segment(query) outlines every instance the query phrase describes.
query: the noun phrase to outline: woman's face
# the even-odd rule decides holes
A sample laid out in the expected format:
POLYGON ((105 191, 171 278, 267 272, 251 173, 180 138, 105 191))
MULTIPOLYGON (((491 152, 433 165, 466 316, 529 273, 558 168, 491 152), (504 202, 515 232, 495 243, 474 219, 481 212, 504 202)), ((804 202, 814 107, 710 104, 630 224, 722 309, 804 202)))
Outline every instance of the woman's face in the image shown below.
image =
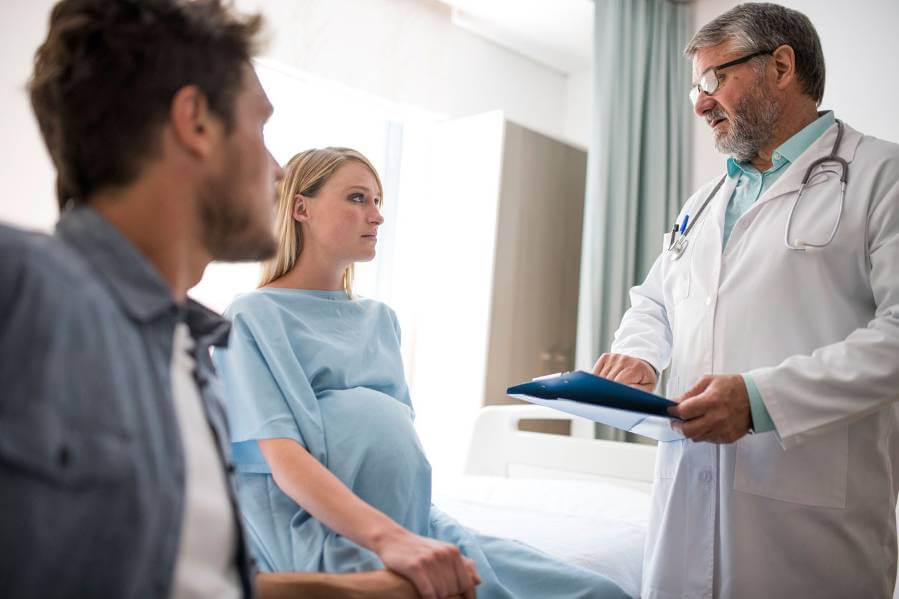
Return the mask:
POLYGON ((303 250, 311 250, 321 256, 334 260, 341 268, 353 262, 372 260, 375 256, 378 228, 385 221, 380 211, 381 198, 376 179, 371 171, 361 162, 350 160, 340 166, 324 184, 314 198, 302 197, 298 204, 305 208, 305 214, 295 206, 294 217, 302 223, 303 250))

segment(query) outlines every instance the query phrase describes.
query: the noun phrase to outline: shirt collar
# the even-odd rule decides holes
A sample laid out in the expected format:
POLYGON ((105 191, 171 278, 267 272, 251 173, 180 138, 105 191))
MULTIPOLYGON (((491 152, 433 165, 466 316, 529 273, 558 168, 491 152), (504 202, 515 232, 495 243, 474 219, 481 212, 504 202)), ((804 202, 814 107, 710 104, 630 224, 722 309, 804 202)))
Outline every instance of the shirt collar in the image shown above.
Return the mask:
MULTIPOLYGON (((792 163, 816 141, 835 123, 835 117, 832 111, 820 112, 817 119, 792 136, 774 150, 772 154, 772 170, 776 170, 787 162, 792 163)), ((749 161, 739 162, 730 157, 727 161, 727 172, 730 177, 734 177, 742 173, 758 172, 749 161)))
POLYGON ((818 118, 787 140, 774 151, 788 160, 788 161, 793 162, 802 154, 829 128, 835 123, 835 117, 833 111, 828 111, 820 113, 818 118))
POLYGON ((191 299, 181 306, 176 302, 169 288, 160 275, 141 252, 114 226, 89 206, 83 205, 64 211, 56 227, 56 236, 79 253, 110 291, 113 297, 131 318, 142 323, 150 322, 166 312, 178 315, 189 327, 194 338, 204 345, 224 345, 231 325, 224 318, 191 299))

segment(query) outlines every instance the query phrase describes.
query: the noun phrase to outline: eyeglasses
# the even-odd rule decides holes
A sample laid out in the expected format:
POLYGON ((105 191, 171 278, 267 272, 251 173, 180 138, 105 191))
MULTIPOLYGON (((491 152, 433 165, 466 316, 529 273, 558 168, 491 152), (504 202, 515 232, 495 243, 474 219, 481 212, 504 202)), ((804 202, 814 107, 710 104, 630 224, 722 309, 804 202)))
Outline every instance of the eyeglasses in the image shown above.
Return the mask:
POLYGON ((747 62, 752 59, 759 56, 773 54, 772 50, 763 50, 747 55, 732 61, 708 68, 700 76, 697 84, 690 89, 689 95, 691 102, 694 106, 698 100, 700 93, 704 92, 708 95, 713 95, 720 85, 720 81, 718 77, 718 71, 747 62))

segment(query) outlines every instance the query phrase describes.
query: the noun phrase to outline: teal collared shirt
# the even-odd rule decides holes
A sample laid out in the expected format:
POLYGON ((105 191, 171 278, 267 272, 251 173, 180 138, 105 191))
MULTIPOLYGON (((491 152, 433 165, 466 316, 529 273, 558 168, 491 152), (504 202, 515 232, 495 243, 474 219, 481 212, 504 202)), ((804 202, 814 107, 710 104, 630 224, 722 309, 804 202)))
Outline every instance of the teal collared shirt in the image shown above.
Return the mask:
MULTIPOLYGON (((799 156, 805 152, 823 133, 835 123, 835 116, 831 110, 820 114, 819 118, 788 139, 772 153, 772 166, 764 172, 760 172, 749 162, 739 162, 730 157, 727 162, 728 178, 737 178, 737 184, 726 208, 725 214, 722 249, 726 247, 734 226, 741 216, 762 196, 799 156)), ((764 404, 760 393, 749 375, 743 375, 750 401, 753 429, 756 433, 775 430, 775 426, 764 404)))

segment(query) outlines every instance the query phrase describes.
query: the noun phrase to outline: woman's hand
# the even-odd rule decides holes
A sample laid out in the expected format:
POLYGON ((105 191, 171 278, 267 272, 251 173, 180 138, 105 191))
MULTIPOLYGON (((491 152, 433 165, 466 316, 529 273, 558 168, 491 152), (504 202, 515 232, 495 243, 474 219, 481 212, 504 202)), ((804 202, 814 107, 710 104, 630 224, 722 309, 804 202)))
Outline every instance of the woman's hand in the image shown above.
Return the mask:
POLYGON ((425 599, 441 599, 460 595, 467 599, 475 599, 474 587, 480 582, 474 563, 461 555, 456 546, 415 535, 358 497, 295 440, 280 439, 259 440, 259 447, 271 469, 276 484, 298 504, 332 530, 354 542, 375 552, 388 569, 410 581, 425 599))
POLYGON ((375 543, 374 550, 387 568, 410 580, 424 599, 435 599, 459 595, 473 599, 475 595, 475 586, 481 583, 473 561, 463 556, 456 546, 416 535, 400 527, 379 539, 375 543))

